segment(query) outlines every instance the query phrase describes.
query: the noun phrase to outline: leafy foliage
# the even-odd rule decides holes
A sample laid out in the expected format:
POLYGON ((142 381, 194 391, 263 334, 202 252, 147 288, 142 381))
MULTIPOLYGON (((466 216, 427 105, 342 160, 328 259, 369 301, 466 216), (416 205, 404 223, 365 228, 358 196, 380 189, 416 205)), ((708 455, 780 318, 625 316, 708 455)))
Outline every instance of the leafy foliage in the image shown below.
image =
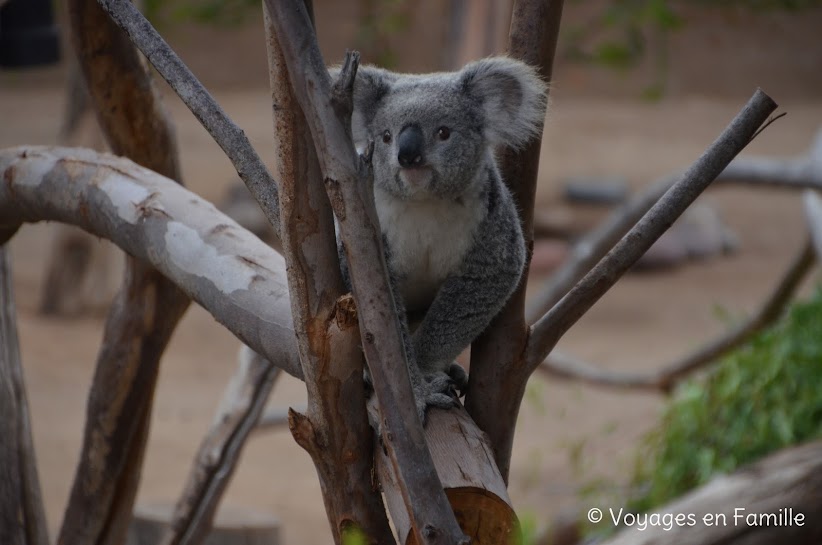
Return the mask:
POLYGON ((705 380, 690 382, 680 389, 666 411, 658 428, 650 434, 648 441, 649 452, 644 453, 638 461, 635 482, 641 493, 629 502, 630 511, 644 511, 663 504, 704 483, 717 473, 727 473, 785 447, 822 437, 822 299, 822 288, 810 301, 794 305, 788 316, 778 325, 760 334, 745 347, 723 359, 705 380))

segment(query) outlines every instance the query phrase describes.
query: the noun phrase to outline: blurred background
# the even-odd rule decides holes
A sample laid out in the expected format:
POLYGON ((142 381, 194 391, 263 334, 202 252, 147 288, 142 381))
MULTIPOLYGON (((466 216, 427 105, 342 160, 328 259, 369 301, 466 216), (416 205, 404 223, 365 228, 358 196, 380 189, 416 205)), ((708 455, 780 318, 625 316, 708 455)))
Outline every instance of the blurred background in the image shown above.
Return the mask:
MULTIPOLYGON (((566 0, 540 165, 537 220, 546 235, 537 242, 529 291, 534 292, 566 256, 573 241, 603 220, 614 205, 655 179, 688 166, 713 140, 759 86, 788 113, 747 147, 744 157, 798 157, 806 152, 822 122, 822 2, 811 0, 566 0)), ((615 287, 560 343, 560 349, 612 370, 653 370, 720 333, 759 305, 805 240, 805 230, 798 193, 724 186, 710 191, 697 202, 707 210, 699 241, 671 239, 615 287), (708 251, 689 251, 693 244, 707 245, 708 251)), ((655 393, 611 390, 534 376, 520 414, 509 489, 516 509, 541 525, 561 514, 589 507, 589 491, 597 482, 618 488, 630 480, 643 435, 657 424, 666 399, 655 393)), ((11 242, 23 359, 41 479, 51 528, 59 526, 81 443, 85 405, 107 302, 119 282, 117 258, 103 256, 94 266, 103 271, 83 288, 93 296, 57 316, 41 313, 49 263, 59 231, 52 225, 25 226, 11 242)), ((340 61, 346 49, 360 49, 365 61, 398 70, 420 72, 454 69, 473 59, 504 52, 510 15, 509 0, 314 0, 320 44, 329 65, 340 61)), ((260 3, 243 0, 146 0, 144 10, 170 44, 246 133, 266 162, 271 164, 271 109, 260 3)), ((235 364, 238 342, 201 309, 192 307, 173 339, 161 371, 139 503, 173 502, 180 493, 194 455, 235 364)), ((312 463, 284 428, 252 437, 224 503, 274 514, 282 520, 284 543, 318 544, 330 542, 320 494, 312 463)), ((69 134, 65 130, 71 60, 62 2, 55 2, 54 11, 61 44, 61 62, 37 68, 0 67, 0 147, 34 144, 102 145, 90 115, 81 119, 69 134)), ((185 182, 189 188, 227 209, 244 199, 230 163, 176 96, 161 82, 170 114, 176 124, 185 182)), ((286 377, 277 384, 270 404, 283 407, 303 403, 304 386, 286 377)), ((810 279, 802 292, 807 295, 816 281, 810 279)))

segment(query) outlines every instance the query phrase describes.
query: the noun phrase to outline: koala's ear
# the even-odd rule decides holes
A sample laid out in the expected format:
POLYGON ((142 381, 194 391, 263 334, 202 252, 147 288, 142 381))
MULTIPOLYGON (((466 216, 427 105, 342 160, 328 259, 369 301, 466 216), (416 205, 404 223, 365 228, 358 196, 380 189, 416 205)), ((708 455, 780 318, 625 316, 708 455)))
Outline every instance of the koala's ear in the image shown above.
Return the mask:
POLYGON ((467 65, 459 74, 460 81, 463 91, 480 102, 485 118, 485 135, 493 145, 501 144, 516 148, 521 147, 537 134, 544 119, 547 102, 546 85, 540 78, 532 67, 519 61, 504 57, 491 57, 467 65))

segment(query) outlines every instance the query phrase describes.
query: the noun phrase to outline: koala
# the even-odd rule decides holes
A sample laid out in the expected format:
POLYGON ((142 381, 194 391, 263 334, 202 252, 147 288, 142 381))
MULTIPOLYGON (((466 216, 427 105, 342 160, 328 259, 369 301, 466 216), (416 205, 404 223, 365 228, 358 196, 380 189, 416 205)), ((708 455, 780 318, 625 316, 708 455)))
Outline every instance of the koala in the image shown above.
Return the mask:
POLYGON ((428 406, 452 408, 454 388, 464 391, 468 375, 454 360, 489 324, 519 284, 526 253, 518 211, 498 169, 494 152, 501 147, 520 148, 539 133, 546 109, 546 86, 530 66, 510 58, 498 57, 473 62, 457 72, 416 75, 395 73, 372 66, 360 66, 355 80, 352 130, 357 143, 373 142, 374 197, 394 294, 404 331, 412 381, 418 410, 422 419, 428 406))

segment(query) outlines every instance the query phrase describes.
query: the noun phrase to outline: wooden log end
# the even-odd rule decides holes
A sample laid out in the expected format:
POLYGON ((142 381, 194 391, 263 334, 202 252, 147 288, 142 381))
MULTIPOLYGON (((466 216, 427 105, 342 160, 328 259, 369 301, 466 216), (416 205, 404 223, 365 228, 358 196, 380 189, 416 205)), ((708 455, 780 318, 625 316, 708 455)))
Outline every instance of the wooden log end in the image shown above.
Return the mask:
MULTIPOLYGON (((510 505, 504 500, 495 494, 481 488, 471 487, 444 489, 457 520, 464 533, 471 538, 472 545, 513 545, 521 543, 521 533, 517 517, 510 505)), ((410 532, 406 541, 407 545, 417 544, 414 533, 410 532)))

